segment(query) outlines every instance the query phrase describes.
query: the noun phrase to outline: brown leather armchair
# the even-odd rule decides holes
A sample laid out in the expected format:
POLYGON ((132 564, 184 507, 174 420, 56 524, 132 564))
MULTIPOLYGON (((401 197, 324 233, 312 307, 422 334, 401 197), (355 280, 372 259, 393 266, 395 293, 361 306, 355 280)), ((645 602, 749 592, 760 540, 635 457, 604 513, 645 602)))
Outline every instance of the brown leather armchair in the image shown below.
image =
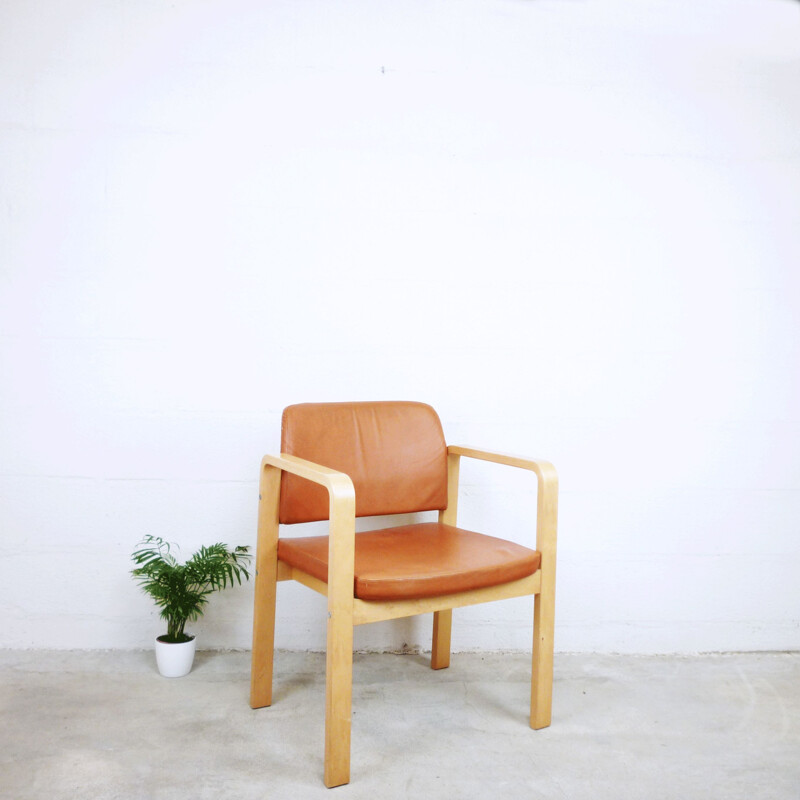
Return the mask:
POLYGON ((293 405, 283 412, 281 456, 264 456, 261 468, 250 705, 255 708, 271 705, 276 592, 277 581, 293 579, 328 597, 326 686, 325 783, 328 787, 349 783, 353 625, 431 612, 434 616, 431 665, 434 670, 449 667, 452 608, 523 595, 535 595, 530 724, 535 730, 550 725, 551 713, 557 502, 558 485, 555 468, 544 461, 446 445, 439 417, 430 406, 411 402, 362 402, 293 405), (459 466, 462 455, 534 471, 538 480, 536 549, 456 527, 459 466), (354 517, 410 513, 438 510, 438 521, 356 533, 354 517), (279 538, 279 525, 329 519, 329 536, 279 538))

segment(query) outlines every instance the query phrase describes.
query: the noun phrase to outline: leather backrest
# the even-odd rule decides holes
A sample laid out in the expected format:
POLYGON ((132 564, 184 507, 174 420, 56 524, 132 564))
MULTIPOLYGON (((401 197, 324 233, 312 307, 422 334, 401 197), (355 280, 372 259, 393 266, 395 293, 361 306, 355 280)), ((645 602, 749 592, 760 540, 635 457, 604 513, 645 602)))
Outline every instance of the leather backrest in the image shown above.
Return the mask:
MULTIPOLYGON (((447 460, 445 440, 440 421, 434 409, 422 403, 390 401, 304 404, 289 406, 283 411, 281 451, 346 473, 354 483, 357 517, 444 509, 447 505, 447 460)), ((279 518, 281 523, 296 523, 327 519, 329 514, 328 491, 323 487, 286 472, 282 473, 279 518)))

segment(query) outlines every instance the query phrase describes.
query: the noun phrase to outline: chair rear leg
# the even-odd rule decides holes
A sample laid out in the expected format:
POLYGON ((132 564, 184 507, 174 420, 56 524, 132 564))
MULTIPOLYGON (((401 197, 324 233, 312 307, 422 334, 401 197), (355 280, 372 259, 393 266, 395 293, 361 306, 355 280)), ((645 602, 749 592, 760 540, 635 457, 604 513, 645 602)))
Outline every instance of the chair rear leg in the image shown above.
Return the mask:
POLYGON ((250 704, 253 709, 271 705, 272 697, 275 621, 278 563, 278 501, 280 482, 280 470, 268 465, 262 465, 259 493, 258 532, 254 606, 250 704))
POLYGON ((452 620, 452 608, 434 612, 431 661, 431 668, 435 670, 446 668, 450 665, 451 634, 452 620))

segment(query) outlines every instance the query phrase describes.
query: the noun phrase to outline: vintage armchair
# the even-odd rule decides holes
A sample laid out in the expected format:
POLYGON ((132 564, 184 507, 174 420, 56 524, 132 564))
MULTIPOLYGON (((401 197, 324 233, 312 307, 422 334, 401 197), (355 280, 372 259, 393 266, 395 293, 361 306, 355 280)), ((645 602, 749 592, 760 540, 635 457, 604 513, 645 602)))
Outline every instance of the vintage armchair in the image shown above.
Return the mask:
POLYGON ((271 705, 277 581, 293 579, 328 597, 324 782, 329 788, 349 782, 353 625, 433 612, 432 669, 449 667, 452 608, 525 595, 535 595, 530 724, 535 730, 549 726, 551 717, 558 474, 549 462, 447 445, 438 416, 431 406, 412 402, 357 402, 292 405, 283 411, 281 456, 265 455, 261 465, 250 705, 257 708, 271 705), (536 549, 455 527, 460 457, 464 456, 531 470, 538 479, 536 549), (367 532, 355 532, 355 517, 414 513, 438 510, 438 520, 367 532), (279 524, 291 524, 329 519, 329 535, 279 539, 279 524))

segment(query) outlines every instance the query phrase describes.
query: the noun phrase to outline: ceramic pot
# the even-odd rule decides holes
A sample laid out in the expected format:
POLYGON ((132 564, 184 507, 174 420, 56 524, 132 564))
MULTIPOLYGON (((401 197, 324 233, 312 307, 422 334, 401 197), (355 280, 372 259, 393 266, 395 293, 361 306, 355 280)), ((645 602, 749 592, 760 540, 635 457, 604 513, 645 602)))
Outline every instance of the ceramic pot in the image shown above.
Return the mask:
POLYGON ((173 643, 162 641, 163 636, 158 636, 155 643, 156 660, 160 674, 165 677, 180 677, 189 673, 192 667, 196 645, 196 641, 193 635, 189 641, 181 643, 173 643))

